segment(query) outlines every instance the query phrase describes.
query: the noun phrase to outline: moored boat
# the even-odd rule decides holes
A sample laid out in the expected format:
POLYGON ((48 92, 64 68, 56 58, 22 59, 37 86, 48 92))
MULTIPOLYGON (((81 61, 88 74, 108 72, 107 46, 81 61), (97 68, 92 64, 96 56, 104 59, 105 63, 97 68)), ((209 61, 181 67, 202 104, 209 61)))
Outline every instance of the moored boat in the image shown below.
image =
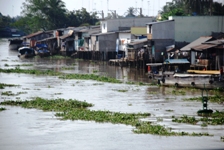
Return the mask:
POLYGON ((50 50, 49 52, 48 48, 46 44, 36 44, 36 47, 35 54, 40 56, 41 57, 47 57, 51 55, 50 50))
POLYGON ((22 45, 23 41, 22 39, 16 38, 15 39, 11 39, 7 40, 9 41, 9 49, 12 50, 18 50, 18 48, 22 45))
POLYGON ((18 49, 19 54, 18 57, 23 58, 30 58, 35 56, 35 52, 34 52, 33 48, 27 47, 22 47, 18 49))
POLYGON ((219 78, 220 72, 216 70, 188 70, 187 64, 189 64, 190 63, 186 60, 181 59, 177 60, 173 59, 169 59, 171 60, 167 60, 163 63, 149 64, 147 64, 148 68, 151 68, 148 71, 149 78, 153 81, 155 81, 159 84, 165 86, 187 87, 202 88, 211 89, 224 88, 224 80, 222 77, 221 81, 219 78))

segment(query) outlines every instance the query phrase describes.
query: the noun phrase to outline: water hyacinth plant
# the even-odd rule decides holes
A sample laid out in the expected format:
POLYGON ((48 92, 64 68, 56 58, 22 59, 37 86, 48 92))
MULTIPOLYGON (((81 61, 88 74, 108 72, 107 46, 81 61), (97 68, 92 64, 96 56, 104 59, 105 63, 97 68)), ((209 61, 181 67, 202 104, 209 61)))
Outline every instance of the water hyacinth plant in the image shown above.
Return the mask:
POLYGON ((207 136, 210 134, 204 133, 194 133, 190 134, 185 132, 176 133, 178 132, 173 132, 164 126, 152 124, 151 122, 143 121, 139 119, 144 118, 151 116, 150 115, 149 113, 126 113, 114 112, 97 110, 90 110, 86 108, 93 106, 93 104, 81 101, 69 99, 70 100, 60 99, 51 99, 51 100, 38 97, 37 97, 32 100, 18 101, 5 101, 0 103, 1 105, 5 105, 20 106, 26 108, 35 108, 40 109, 46 111, 55 111, 56 113, 55 115, 60 118, 65 120, 69 119, 70 120, 80 120, 100 122, 100 123, 109 122, 115 124, 122 124, 134 126, 133 132, 138 133, 150 134, 163 135, 167 136, 170 135, 176 135, 181 136, 185 135, 202 136, 207 136))
POLYGON ((67 74, 59 72, 56 72, 52 70, 42 70, 26 69, 22 69, 19 67, 14 68, 16 69, 4 69, 0 68, 0 72, 7 73, 23 73, 27 74, 42 75, 55 76, 59 76, 59 78, 64 79, 79 79, 90 80, 94 80, 103 82, 116 83, 122 83, 121 81, 114 78, 107 77, 105 76, 101 76, 93 74, 67 74))
POLYGON ((0 107, 0 111, 3 111, 7 109, 3 107, 0 107))

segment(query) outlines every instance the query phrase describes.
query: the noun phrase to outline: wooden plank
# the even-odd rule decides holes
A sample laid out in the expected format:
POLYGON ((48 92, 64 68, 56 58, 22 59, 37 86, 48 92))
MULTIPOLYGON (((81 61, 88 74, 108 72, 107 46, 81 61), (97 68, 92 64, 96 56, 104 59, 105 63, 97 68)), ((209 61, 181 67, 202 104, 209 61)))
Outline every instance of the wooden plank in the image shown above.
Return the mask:
POLYGON ((201 74, 208 74, 219 75, 220 73, 220 71, 216 70, 187 70, 188 73, 192 73, 201 74))

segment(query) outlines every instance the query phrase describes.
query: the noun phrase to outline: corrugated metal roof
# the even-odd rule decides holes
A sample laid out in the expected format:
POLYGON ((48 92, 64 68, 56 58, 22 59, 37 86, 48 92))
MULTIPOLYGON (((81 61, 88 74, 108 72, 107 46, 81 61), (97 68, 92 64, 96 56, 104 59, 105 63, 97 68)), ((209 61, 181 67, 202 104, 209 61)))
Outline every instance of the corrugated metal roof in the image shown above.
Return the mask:
POLYGON ((26 38, 30 38, 34 36, 36 36, 40 34, 44 33, 44 31, 38 31, 38 32, 27 35, 26 38))
POLYGON ((163 64, 186 64, 191 63, 186 59, 166 59, 163 64))
POLYGON ((117 33, 115 32, 109 32, 105 33, 101 33, 93 34, 91 34, 96 36, 97 34, 98 36, 101 35, 107 35, 117 33))
POLYGON ((213 38, 210 36, 206 36, 208 37, 201 37, 194 41, 184 47, 179 50, 184 51, 190 51, 192 47, 199 45, 213 38))
POLYGON ((68 34, 61 36, 60 35, 60 39, 62 39, 62 40, 71 36, 72 36, 74 31, 72 30, 70 30, 69 34, 68 34))
POLYGON ((135 45, 143 43, 149 41, 146 39, 142 40, 142 39, 138 41, 133 41, 130 43, 127 44, 129 45, 135 45))
POLYGON ((219 45, 211 44, 201 44, 196 46, 195 46, 190 49, 192 49, 196 51, 200 51, 208 49, 214 47, 218 46, 219 45))
POLYGON ((204 44, 214 44, 219 45, 220 44, 224 44, 224 39, 218 39, 220 40, 215 40, 207 42, 202 43, 204 44))
POLYGON ((36 42, 48 41, 46 40, 56 39, 56 37, 48 37, 50 38, 41 39, 43 40, 39 40, 36 42))

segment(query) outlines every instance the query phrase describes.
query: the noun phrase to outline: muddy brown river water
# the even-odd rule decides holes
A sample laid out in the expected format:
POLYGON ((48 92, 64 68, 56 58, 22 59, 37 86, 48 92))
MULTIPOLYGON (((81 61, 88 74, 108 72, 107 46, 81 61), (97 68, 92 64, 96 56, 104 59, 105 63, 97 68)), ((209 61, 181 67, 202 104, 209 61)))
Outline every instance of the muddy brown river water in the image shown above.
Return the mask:
MULTIPOLYGON (((195 125, 183 124, 172 122, 172 116, 181 116, 185 114, 191 116, 197 117, 197 111, 202 108, 201 102, 193 101, 184 101, 183 98, 188 98, 201 95, 201 90, 184 90, 185 95, 174 95, 170 93, 175 89, 171 88, 152 86, 144 86, 124 84, 105 83, 89 80, 65 80, 50 76, 40 76, 24 74, 17 74, 13 73, 9 74, 4 73, 0 73, 0 83, 21 85, 18 87, 7 87, 4 89, 0 89, 0 101, 29 99, 37 96, 50 99, 54 98, 75 99, 95 104, 89 109, 96 110, 107 110, 117 112, 126 112, 130 113, 145 112, 151 113, 151 116, 145 119, 157 124, 163 125, 170 128, 178 132, 196 132, 200 133, 207 132, 215 136, 207 136, 197 137, 189 136, 162 136, 147 134, 136 134, 132 132, 133 127, 120 124, 102 123, 96 123, 92 121, 63 121, 54 116, 54 112, 45 112, 35 109, 26 109, 19 107, 4 106, 7 110, 0 112, 0 150, 71 150, 75 149, 84 150, 137 150, 160 149, 167 149, 171 150, 176 149, 224 149, 224 143, 219 138, 224 135, 224 125, 203 127, 199 124, 195 125), (1 95, 4 91, 12 91, 12 93, 22 92, 24 93, 17 96, 9 96, 1 95), (116 90, 127 90, 127 92, 119 92, 116 90)), ((138 70, 131 68, 108 66, 106 62, 95 62, 70 59, 57 59, 41 58, 21 59, 17 57, 18 53, 8 49, 8 43, 7 39, 0 39, 0 68, 13 68, 17 65, 28 64, 33 64, 30 66, 21 66, 21 68, 44 69, 51 69, 67 73, 93 73, 113 77, 122 81, 144 82, 149 83, 147 76, 143 70, 138 70), (66 70, 62 68, 73 67, 73 69, 66 70)), ((208 108, 215 110, 224 111, 224 104, 209 103, 208 108)))

